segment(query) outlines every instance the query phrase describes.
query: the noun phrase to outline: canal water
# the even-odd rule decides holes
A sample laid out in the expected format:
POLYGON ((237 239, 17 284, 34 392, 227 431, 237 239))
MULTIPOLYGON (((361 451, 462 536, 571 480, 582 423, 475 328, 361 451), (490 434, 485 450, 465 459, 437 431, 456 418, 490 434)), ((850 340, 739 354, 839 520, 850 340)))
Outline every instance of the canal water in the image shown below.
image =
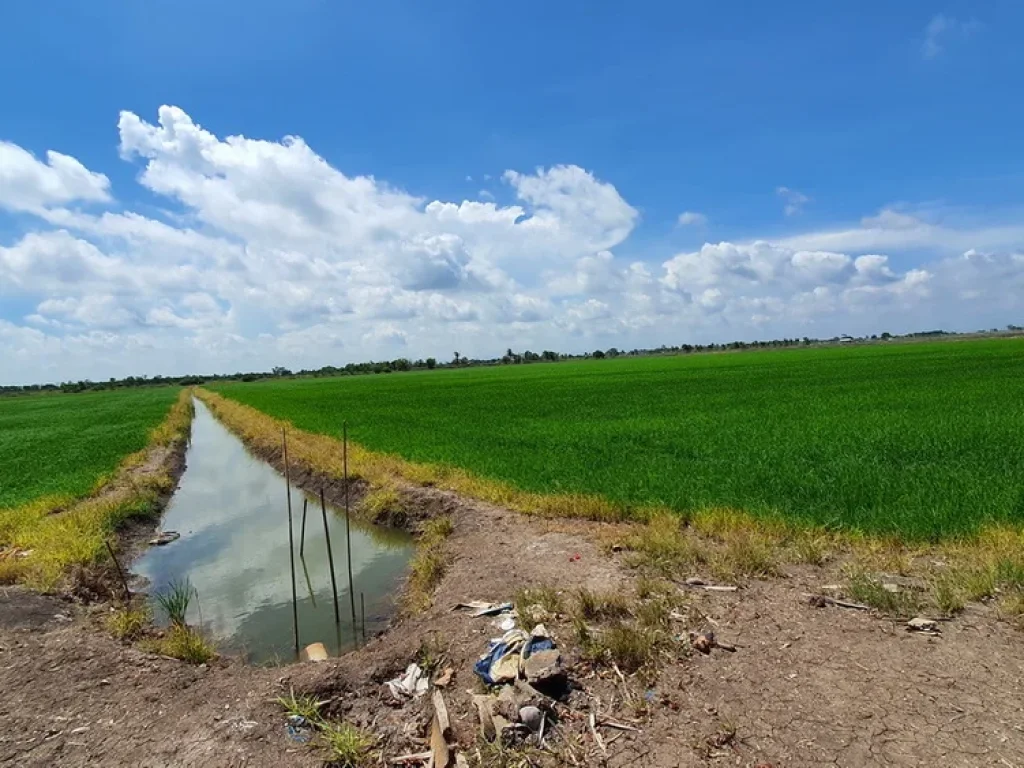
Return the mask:
MULTIPOLYGON (((149 580, 150 595, 163 590, 172 582, 188 579, 197 592, 189 609, 189 624, 200 625, 222 652, 240 654, 257 664, 290 662, 295 659, 285 480, 274 468, 250 454, 239 440, 216 420, 198 400, 184 475, 163 516, 162 530, 180 532, 181 538, 169 544, 151 547, 133 564, 133 571, 149 580)), ((356 619, 354 627, 350 600, 344 510, 326 507, 337 581, 341 623, 336 625, 324 527, 319 500, 294 487, 288 489, 292 499, 300 647, 321 641, 333 656, 355 646, 363 637, 361 595, 365 602, 366 637, 385 627, 395 608, 394 600, 413 551, 413 539, 404 532, 351 522, 351 547, 356 619), (303 559, 298 554, 304 498, 309 498, 303 559)))

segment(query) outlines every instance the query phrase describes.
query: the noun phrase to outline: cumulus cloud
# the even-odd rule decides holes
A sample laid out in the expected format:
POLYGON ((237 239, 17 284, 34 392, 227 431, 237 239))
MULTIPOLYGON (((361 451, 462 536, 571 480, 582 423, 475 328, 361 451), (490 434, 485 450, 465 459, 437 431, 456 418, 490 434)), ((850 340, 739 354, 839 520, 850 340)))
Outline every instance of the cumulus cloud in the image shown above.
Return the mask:
POLYGON ((109 200, 109 180, 103 174, 90 172, 75 158, 53 151, 46 152, 46 162, 40 161, 27 151, 11 143, 0 141, 0 207, 11 210, 35 212, 52 205, 65 204, 76 201, 91 202, 104 202, 109 200))
MULTIPOLYGON (((5 382, 195 371, 263 370, 277 364, 298 368, 398 356, 492 356, 510 347, 569 351, 805 333, 814 335, 907 328, 1015 322, 1024 290, 1024 229, 1014 224, 957 226, 934 215, 901 207, 884 209, 848 227, 751 242, 717 242, 674 255, 649 251, 630 261, 618 253, 640 222, 640 214, 609 181, 572 164, 505 172, 502 177, 509 204, 487 199, 448 201, 417 197, 372 176, 348 176, 295 136, 278 140, 213 135, 179 108, 162 107, 153 123, 127 111, 118 120, 120 157, 137 167, 139 184, 162 199, 167 215, 145 215, 110 200, 108 179, 66 155, 48 154, 44 163, 17 146, 0 144, 6 158, 0 204, 33 218, 26 233, 0 242, 0 358, 5 382), (890 254, 913 249, 931 254, 910 267, 890 254)), ((779 193, 796 211, 808 198, 782 187, 779 193)), ((691 211, 680 217, 680 225, 702 225, 704 215, 691 211)))

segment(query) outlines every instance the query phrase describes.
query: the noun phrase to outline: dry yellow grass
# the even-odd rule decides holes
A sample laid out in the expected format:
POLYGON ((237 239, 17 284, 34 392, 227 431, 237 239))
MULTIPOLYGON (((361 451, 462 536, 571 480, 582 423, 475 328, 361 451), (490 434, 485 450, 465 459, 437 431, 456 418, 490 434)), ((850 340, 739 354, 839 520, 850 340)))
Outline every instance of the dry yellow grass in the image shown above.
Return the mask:
POLYGON ((107 557, 105 538, 128 518, 149 515, 159 494, 168 491, 174 482, 166 460, 175 444, 186 439, 192 416, 192 405, 189 391, 183 390, 167 417, 151 434, 148 447, 126 457, 116 471, 88 497, 77 501, 52 497, 0 512, 0 583, 20 582, 39 590, 53 590, 71 566, 95 563, 107 557))

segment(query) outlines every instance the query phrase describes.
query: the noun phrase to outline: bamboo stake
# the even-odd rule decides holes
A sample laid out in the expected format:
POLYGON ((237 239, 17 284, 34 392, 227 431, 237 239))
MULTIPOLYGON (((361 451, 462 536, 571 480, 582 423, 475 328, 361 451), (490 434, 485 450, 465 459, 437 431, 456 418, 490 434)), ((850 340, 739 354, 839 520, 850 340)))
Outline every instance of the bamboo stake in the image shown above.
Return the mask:
POLYGON ((350 496, 348 470, 347 431, 347 422, 343 422, 343 462, 345 505, 345 520, 348 576, 351 610, 351 615, 354 638, 358 645, 358 637, 356 633, 356 613, 352 564, 351 536, 350 525, 350 496))
POLYGON ((308 498, 303 493, 303 510, 301 526, 300 541, 300 559, 304 557, 304 537, 306 526, 306 522, 308 502, 308 498))
POLYGON ((293 518, 291 499, 290 470, 288 458, 286 429, 282 426, 283 453, 285 468, 286 490, 289 533, 289 548, 293 610, 293 623, 294 649, 297 657, 299 654, 299 636, 297 610, 297 594, 294 553, 293 518))
POLYGON ((340 614, 333 556, 330 534, 327 517, 325 500, 322 486, 320 492, 320 498, 323 523, 326 541, 331 579, 336 626, 340 627, 340 614))
POLYGON ((131 594, 125 574, 119 562, 111 545, 107 539, 103 539, 114 563, 124 589, 126 604, 130 603, 131 599, 131 594))

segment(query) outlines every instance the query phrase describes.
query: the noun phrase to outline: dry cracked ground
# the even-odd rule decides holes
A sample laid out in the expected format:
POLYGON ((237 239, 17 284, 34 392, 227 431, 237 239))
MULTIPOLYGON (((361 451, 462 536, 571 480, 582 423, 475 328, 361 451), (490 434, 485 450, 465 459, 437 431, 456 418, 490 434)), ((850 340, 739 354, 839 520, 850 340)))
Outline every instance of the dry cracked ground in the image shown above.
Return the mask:
POLYGON ((98 617, 107 608, 86 608, 11 588, 0 593, 0 764, 15 766, 322 766, 324 752, 291 739, 277 697, 292 688, 325 697, 331 714, 372 730, 379 738, 371 765, 385 765, 396 755, 424 750, 428 714, 424 699, 393 707, 382 704, 381 684, 421 655, 425 644, 442 650, 455 675, 445 689, 456 738, 471 765, 728 766, 1024 766, 1024 635, 983 608, 970 608, 934 636, 908 632, 903 625, 866 612, 809 606, 805 593, 818 591, 827 575, 807 566, 770 580, 749 582, 733 593, 695 592, 677 584, 695 614, 736 652, 686 653, 664 655, 655 681, 627 675, 580 658, 571 624, 553 616, 550 622, 576 688, 548 737, 549 753, 480 751, 472 695, 482 692, 471 668, 496 631, 490 620, 451 610, 464 600, 508 601, 522 587, 554 587, 567 596, 580 588, 633 594, 637 574, 617 555, 595 544, 616 530, 589 523, 552 523, 423 488, 418 503, 452 515, 456 526, 447 544, 452 560, 428 612, 402 621, 361 650, 328 663, 257 669, 224 659, 202 669, 139 651, 104 635, 98 617), (597 708, 597 740, 589 729, 588 711, 597 708), (637 730, 601 725, 608 720, 637 730))

